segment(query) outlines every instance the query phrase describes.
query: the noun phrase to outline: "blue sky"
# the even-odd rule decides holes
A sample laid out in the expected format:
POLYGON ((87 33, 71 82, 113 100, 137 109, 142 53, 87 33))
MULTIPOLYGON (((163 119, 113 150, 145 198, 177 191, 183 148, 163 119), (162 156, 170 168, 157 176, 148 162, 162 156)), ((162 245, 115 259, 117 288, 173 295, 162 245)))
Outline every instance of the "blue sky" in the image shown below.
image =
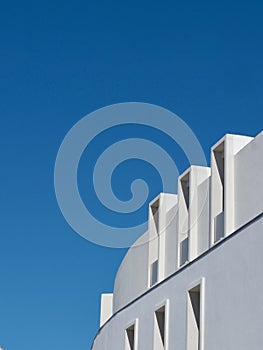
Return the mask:
MULTIPOLYGON (((99 324, 99 308, 100 292, 112 292, 115 273, 125 253, 125 249, 111 249, 94 245, 73 232, 62 216, 56 201, 53 182, 54 165, 58 148, 67 131, 81 118, 92 111, 110 104, 129 101, 143 101, 166 107, 183 118, 195 133, 206 152, 224 133, 255 135, 262 130, 263 90, 263 28, 262 24, 263 2, 254 0, 186 1, 80 1, 14 1, 1 3, 0 26, 1 63, 0 67, 1 167, 0 302, 0 342, 5 350, 89 349, 99 324)), ((121 180, 126 177, 121 171, 116 174, 114 189, 124 199, 128 184, 121 180)), ((151 181, 152 197, 161 190, 158 179, 153 176, 151 181)), ((89 183, 82 173, 81 186, 84 198, 89 183)), ((185 160, 178 157, 177 162, 181 171, 187 166, 185 160)), ((127 165, 123 172, 132 170, 127 165)), ((145 168, 145 174, 153 170, 145 168)), ((146 215, 146 209, 139 214, 146 215)))

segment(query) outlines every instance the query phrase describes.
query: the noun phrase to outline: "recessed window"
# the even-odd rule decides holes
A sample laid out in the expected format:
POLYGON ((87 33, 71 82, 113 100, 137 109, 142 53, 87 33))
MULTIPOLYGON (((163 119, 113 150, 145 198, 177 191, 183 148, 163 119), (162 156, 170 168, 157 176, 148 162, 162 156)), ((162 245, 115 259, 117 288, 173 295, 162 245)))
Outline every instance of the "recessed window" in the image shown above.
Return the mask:
POLYGON ((154 324, 154 350, 161 350, 165 349, 165 339, 166 323, 165 325, 166 319, 166 314, 165 305, 155 311, 155 314, 154 319, 155 317, 154 324))
POLYGON ((125 330, 125 350, 135 350, 135 324, 134 324, 130 326, 125 330))
POLYGON ((224 185, 224 167, 225 169, 224 160, 224 142, 213 151, 214 153, 215 158, 217 167, 219 174, 222 185, 223 187, 224 185))
POLYGON ((186 238, 181 242, 180 247, 180 264, 181 266, 187 262, 188 261, 189 247, 189 239, 188 237, 186 238))
POLYGON ((202 350, 201 334, 202 336, 202 322, 201 291, 202 286, 199 284, 188 291, 187 322, 187 350, 202 350))
POLYGON ((178 261, 178 265, 181 266, 185 264, 188 260, 189 254, 189 242, 190 220, 189 210, 190 202, 190 170, 180 179, 181 191, 179 209, 179 232, 178 261))
POLYGON ((182 191, 183 193, 184 199, 187 209, 189 209, 189 200, 190 195, 189 191, 190 185, 190 176, 189 171, 181 180, 182 191))
POLYGON ((158 260, 154 261, 151 265, 150 272, 150 286, 152 286, 156 284, 158 280, 158 260))
POLYGON ((214 241, 215 243, 219 241, 220 239, 224 237, 224 212, 219 213, 214 219, 214 241))
POLYGON ((216 170, 218 175, 217 178, 217 191, 216 195, 218 199, 218 213, 214 218, 214 242, 216 242, 221 239, 224 235, 224 221, 225 191, 224 187, 225 181, 225 162, 224 155, 225 151, 224 142, 222 142, 218 147, 213 150, 216 166, 216 170))
POLYGON ((157 233, 159 232, 159 199, 157 200, 151 205, 151 209, 154 220, 155 225, 157 233))

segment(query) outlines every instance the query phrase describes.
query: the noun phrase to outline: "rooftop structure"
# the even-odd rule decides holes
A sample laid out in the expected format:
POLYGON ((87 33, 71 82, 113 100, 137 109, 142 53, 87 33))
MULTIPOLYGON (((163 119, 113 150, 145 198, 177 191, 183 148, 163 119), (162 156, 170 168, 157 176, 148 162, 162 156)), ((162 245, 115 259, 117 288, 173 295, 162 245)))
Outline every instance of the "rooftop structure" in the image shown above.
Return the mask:
POLYGON ((101 327, 93 342, 92 350, 245 350, 249 349, 261 350, 263 342, 263 333, 261 329, 263 322, 262 292, 263 284, 262 270, 263 261, 263 131, 254 138, 227 134, 211 148, 211 168, 193 165, 178 178, 178 194, 170 194, 162 193, 149 204, 149 228, 128 251, 116 275, 113 294, 103 294, 101 300, 101 327))

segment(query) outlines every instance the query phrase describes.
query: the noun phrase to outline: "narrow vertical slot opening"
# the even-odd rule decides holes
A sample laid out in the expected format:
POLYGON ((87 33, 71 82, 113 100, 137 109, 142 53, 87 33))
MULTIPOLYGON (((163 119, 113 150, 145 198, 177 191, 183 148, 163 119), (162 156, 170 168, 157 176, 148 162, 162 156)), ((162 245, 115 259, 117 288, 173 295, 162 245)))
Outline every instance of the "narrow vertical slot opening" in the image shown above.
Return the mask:
POLYGON ((197 286, 188 291, 188 312, 187 333, 187 350, 200 350, 200 330, 201 304, 200 285, 197 286))
POLYGON ((158 260, 154 261, 151 265, 150 270, 150 285, 151 287, 157 283, 158 279, 158 260))
POLYGON ((157 350, 163 350, 165 345, 165 326, 166 328, 165 321, 165 306, 162 306, 162 307, 155 311, 155 332, 154 349, 157 350))
POLYGON ((220 181, 219 190, 220 191, 216 194, 219 199, 220 203, 219 204, 220 211, 214 218, 214 242, 215 242, 219 241, 223 236, 224 238, 224 222, 225 200, 225 156, 224 158, 225 150, 225 145, 223 141, 217 148, 213 151, 216 164, 216 169, 218 173, 220 181))
POLYGON ((125 330, 125 350, 135 350, 135 325, 133 324, 125 330))
POLYGON ((157 200, 151 205, 151 209, 154 220, 155 226, 157 233, 159 233, 159 199, 157 200))

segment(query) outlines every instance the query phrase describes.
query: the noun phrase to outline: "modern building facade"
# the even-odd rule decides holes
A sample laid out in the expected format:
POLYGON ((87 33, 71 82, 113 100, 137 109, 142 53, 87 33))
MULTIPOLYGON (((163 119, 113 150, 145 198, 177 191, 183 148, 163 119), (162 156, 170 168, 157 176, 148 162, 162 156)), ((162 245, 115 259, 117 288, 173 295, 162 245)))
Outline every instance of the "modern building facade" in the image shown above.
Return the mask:
POLYGON ((211 148, 211 168, 193 165, 178 178, 178 194, 161 194, 149 204, 149 228, 128 251, 117 273, 113 294, 101 295, 101 327, 96 336, 92 346, 94 350, 261 350, 263 346, 263 300, 262 296, 263 282, 263 131, 255 138, 228 134, 211 148))

